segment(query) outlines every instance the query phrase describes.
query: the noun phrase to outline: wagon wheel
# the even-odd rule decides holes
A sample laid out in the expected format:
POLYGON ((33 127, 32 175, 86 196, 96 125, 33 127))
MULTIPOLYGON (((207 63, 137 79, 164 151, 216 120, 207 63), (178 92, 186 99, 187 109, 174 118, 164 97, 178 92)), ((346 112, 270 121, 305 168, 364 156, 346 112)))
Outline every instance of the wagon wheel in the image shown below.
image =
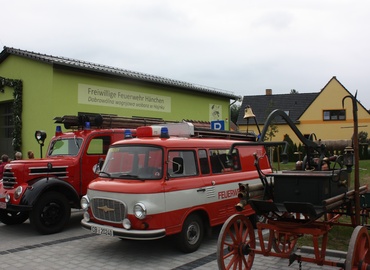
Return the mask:
POLYGON ((353 232, 349 244, 348 253, 347 253, 345 269, 368 269, 370 266, 370 238, 367 231, 367 228, 362 226, 357 226, 353 232))
POLYGON ((250 220, 243 215, 236 214, 228 218, 221 229, 217 244, 217 260, 219 269, 225 270, 226 269, 251 269, 255 255, 254 251, 256 244, 253 226, 250 220))
POLYGON ((270 241, 272 241, 272 246, 275 252, 277 253, 290 254, 294 249, 298 239, 297 235, 286 232, 281 232, 270 229, 270 241))

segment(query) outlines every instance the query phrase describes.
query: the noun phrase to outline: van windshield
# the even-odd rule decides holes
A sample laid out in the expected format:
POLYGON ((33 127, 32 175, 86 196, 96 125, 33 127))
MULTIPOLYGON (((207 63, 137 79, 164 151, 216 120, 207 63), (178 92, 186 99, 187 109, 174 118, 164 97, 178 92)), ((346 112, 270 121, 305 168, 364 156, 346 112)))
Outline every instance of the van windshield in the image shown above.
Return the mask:
POLYGON ((48 156, 54 156, 63 155, 76 156, 78 153, 81 147, 83 139, 81 138, 73 137, 75 138, 63 138, 59 137, 51 142, 49 147, 48 156))
POLYGON ((103 167, 101 168, 100 177, 105 177, 127 179, 139 179, 143 180, 158 179, 162 179, 163 168, 163 151, 161 148, 152 146, 115 146, 110 148, 107 154, 103 167))

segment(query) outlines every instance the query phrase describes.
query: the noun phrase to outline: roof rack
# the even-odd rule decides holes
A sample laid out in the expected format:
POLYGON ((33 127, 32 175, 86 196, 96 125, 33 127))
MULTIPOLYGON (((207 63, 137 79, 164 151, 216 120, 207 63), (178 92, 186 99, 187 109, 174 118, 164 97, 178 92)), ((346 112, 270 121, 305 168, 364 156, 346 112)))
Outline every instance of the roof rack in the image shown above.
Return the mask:
POLYGON ((136 128, 140 126, 152 125, 159 124, 164 124, 167 122, 176 122, 174 121, 165 121, 160 118, 134 117, 123 117, 115 115, 107 114, 102 114, 86 113, 80 114, 78 115, 65 115, 61 117, 56 117, 53 119, 56 124, 63 124, 66 129, 82 129, 85 125, 86 122, 89 122, 91 128, 136 128))
MULTIPOLYGON (((162 125, 169 123, 181 123, 178 121, 167 121, 160 118, 140 117, 124 117, 115 115, 107 114, 83 113, 79 113, 79 115, 67 115, 60 117, 54 117, 55 124, 63 124, 66 129, 83 129, 86 122, 90 122, 90 128, 116 128, 135 129, 141 126, 162 125)), ((204 121, 184 120, 181 122, 188 122, 194 125, 194 137, 203 138, 217 138, 250 141, 256 141, 255 136, 249 136, 244 133, 231 131, 214 130, 210 128, 210 122, 204 121)))
POLYGON ((214 138, 231 139, 235 140, 252 141, 256 141, 256 136, 248 135, 245 133, 230 131, 215 130, 208 128, 207 130, 206 128, 194 127, 194 135, 195 137, 204 138, 214 138))

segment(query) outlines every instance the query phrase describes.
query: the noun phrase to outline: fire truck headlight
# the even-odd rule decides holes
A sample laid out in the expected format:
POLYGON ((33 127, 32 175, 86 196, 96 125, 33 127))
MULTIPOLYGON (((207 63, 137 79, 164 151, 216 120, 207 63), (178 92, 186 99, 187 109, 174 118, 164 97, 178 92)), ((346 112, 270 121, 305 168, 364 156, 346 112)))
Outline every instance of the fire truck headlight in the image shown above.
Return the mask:
POLYGON ((19 199, 20 195, 21 196, 23 190, 22 186, 18 186, 15 191, 14 194, 14 199, 17 199, 15 200, 19 199))
POLYGON ((142 203, 136 203, 133 210, 134 210, 134 214, 136 218, 140 219, 144 219, 146 217, 147 211, 147 210, 144 204, 142 203))
POLYGON ((90 202, 90 201, 87 195, 86 195, 82 197, 80 203, 81 207, 83 210, 87 210, 89 208, 90 202))
POLYGON ((7 202, 7 204, 10 200, 10 196, 8 193, 5 197, 5 202, 7 202))

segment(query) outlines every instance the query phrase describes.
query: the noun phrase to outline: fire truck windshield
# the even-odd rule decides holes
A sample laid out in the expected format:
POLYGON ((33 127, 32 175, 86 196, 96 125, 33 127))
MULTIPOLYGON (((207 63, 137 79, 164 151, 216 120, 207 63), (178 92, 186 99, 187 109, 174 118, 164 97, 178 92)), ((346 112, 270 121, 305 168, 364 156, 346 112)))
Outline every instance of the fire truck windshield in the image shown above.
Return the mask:
POLYGON ((70 138, 63 138, 59 137, 51 142, 50 145, 48 153, 49 156, 67 155, 71 156, 75 156, 79 153, 80 147, 82 143, 82 138, 76 138, 78 137, 70 138))
POLYGON ((163 151, 161 148, 152 146, 124 146, 115 146, 110 148, 107 154, 106 159, 100 173, 100 177, 127 179, 138 179, 142 180, 161 179, 163 171, 163 151))

